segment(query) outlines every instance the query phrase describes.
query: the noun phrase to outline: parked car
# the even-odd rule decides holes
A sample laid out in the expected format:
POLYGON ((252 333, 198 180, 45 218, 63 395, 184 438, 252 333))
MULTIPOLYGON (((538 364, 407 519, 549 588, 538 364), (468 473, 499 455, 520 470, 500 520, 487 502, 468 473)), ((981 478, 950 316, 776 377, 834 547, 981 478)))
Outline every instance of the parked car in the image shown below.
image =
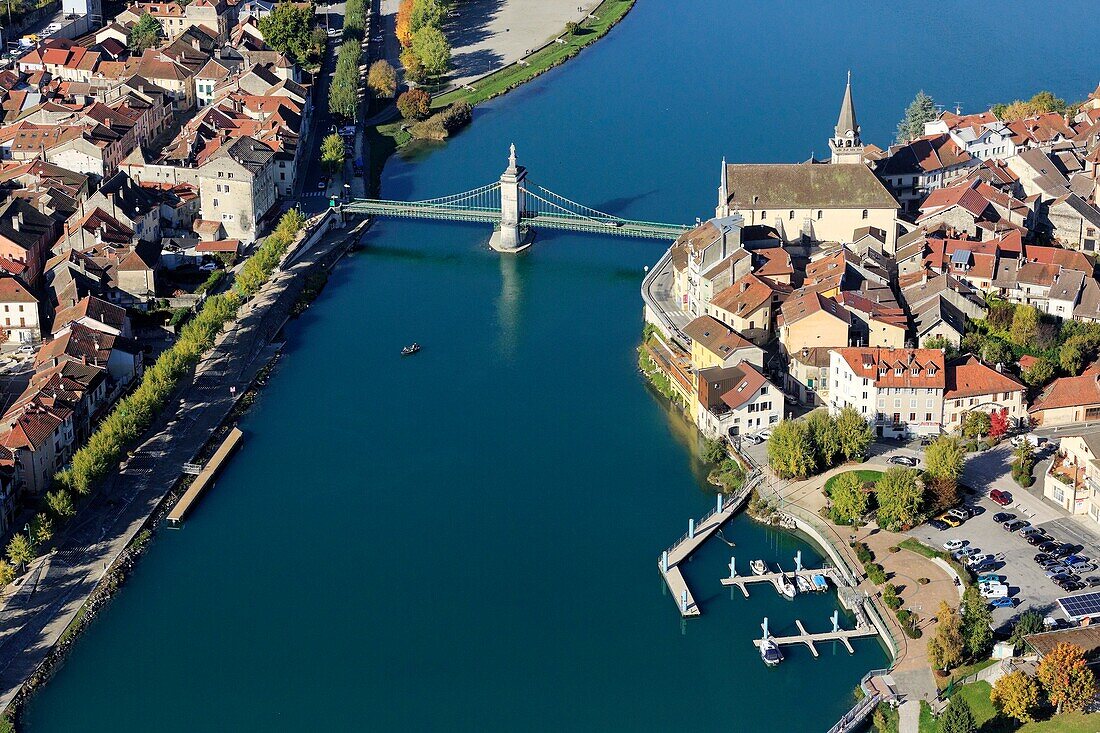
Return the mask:
POLYGON ((1062 572, 1049 576, 1052 581, 1057 584, 1066 581, 1079 581, 1080 577, 1073 573, 1069 572, 1062 572))
POLYGON ((919 460, 916 458, 908 456, 893 456, 888 459, 889 463, 911 467, 915 467, 919 465, 919 460))
POLYGON ((1016 515, 1009 513, 1000 512, 993 515, 993 521, 999 523, 1003 523, 1015 519, 1016 515))
POLYGON ((977 574, 984 574, 998 569, 1001 564, 996 560, 991 557, 991 558, 976 563, 970 566, 970 569, 977 574))
POLYGON ((1052 556, 1047 553, 1043 552, 1038 552, 1033 558, 1034 562, 1038 564, 1042 564, 1047 563, 1053 560, 1052 556))
POLYGON ((1084 578, 1084 582, 1090 587, 1100 587, 1100 576, 1089 576, 1084 578))
POLYGON ((1073 554, 1078 548, 1072 544, 1064 543, 1058 546, 1050 553, 1055 557, 1061 559, 1065 558, 1073 554))
POLYGON ((961 560, 980 553, 979 549, 972 546, 966 547, 952 553, 952 557, 957 560, 961 560))
POLYGON ((967 557, 962 561, 969 566, 974 566, 991 561, 994 559, 993 555, 988 553, 979 553, 967 557))
POLYGON ((949 516, 957 518, 960 522, 964 522, 970 518, 970 513, 964 508, 959 507, 952 509, 947 512, 949 516))
POLYGON ((982 574, 978 576, 978 584, 996 583, 1000 583, 1002 581, 1002 577, 1000 575, 992 573, 988 573, 986 574, 982 574))
POLYGON ((1088 562, 1089 560, 1088 556, 1080 555, 1074 553, 1064 558, 1064 562, 1068 565, 1070 565, 1081 562, 1088 562))
POLYGON ((1016 604, 1016 599, 1006 596, 1004 597, 995 598, 991 600, 990 605, 995 608, 1013 608, 1016 604))
POLYGON ((980 586, 980 592, 983 597, 988 599, 999 598, 1007 598, 1009 589, 1007 585, 1000 583, 988 584, 980 586))
POLYGON ((1074 592, 1082 589, 1087 586, 1079 581, 1071 580, 1059 580, 1056 584, 1065 591, 1070 592, 1074 592))
POLYGON ((948 541, 943 544, 944 549, 951 552, 958 550, 964 547, 968 542, 967 540, 959 539, 954 539, 948 541))
POLYGON ((951 525, 946 522, 938 518, 934 518, 927 521, 927 523, 929 526, 941 531, 949 529, 951 525))
POLYGON ((772 431, 770 428, 766 428, 766 429, 759 431, 758 435, 762 438, 766 440, 771 437, 772 431))
POLYGON ((1057 542, 1053 540, 1042 543, 1037 548, 1042 552, 1053 556, 1053 552, 1061 545, 1057 542))
POLYGON ((1097 564, 1090 561, 1085 561, 1083 562, 1071 563, 1067 565, 1071 570, 1079 574, 1082 573, 1095 572, 1097 569, 1097 564))
POLYGON ((1016 519, 1002 524, 1002 527, 1009 532, 1015 532, 1031 525, 1029 521, 1016 519))
POLYGON ((741 436, 743 441, 747 442, 753 445, 757 445, 763 443, 764 439, 758 435, 754 434, 748 434, 741 436))
POLYGON ((1050 541, 1051 541, 1050 536, 1043 533, 1032 533, 1026 535, 1026 541, 1033 546, 1038 546, 1050 541))
POLYGON ((995 489, 990 491, 989 498, 995 503, 1002 506, 1009 506, 1012 502, 1012 497, 1010 493, 995 489))
POLYGON ((1043 529, 1035 526, 1031 526, 1021 531, 1021 534, 1026 535, 1033 535, 1037 534, 1041 535, 1045 535, 1047 533, 1043 529))

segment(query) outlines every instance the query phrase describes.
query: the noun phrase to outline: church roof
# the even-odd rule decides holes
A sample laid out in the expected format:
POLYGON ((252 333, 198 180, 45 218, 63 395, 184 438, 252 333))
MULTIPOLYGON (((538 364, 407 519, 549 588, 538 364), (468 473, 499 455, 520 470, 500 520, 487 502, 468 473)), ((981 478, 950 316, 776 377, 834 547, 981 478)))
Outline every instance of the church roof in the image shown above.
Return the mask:
POLYGON ((899 204, 872 171, 864 165, 764 164, 731 164, 727 166, 728 200, 729 207, 754 210, 783 209, 846 208, 878 208, 899 209, 899 204))

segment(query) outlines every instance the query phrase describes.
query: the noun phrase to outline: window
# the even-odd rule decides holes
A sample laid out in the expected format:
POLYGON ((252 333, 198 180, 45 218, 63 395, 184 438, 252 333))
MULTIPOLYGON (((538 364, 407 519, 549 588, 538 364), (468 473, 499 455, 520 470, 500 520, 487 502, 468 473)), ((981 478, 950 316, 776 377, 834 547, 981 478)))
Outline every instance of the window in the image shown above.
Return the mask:
POLYGON ((761 218, 762 220, 766 220, 767 216, 767 212, 765 211, 761 211, 761 218))
POLYGON ((917 377, 921 376, 920 375, 920 371, 921 371, 919 366, 914 366, 912 370, 912 376, 917 377))
POLYGON ((760 394, 763 395, 768 393, 768 389, 766 385, 760 388, 760 394))
POLYGON ((774 424, 778 422, 780 418, 776 415, 772 415, 769 419, 769 424, 774 424))
POLYGON ((900 413, 893 413, 893 422, 895 425, 900 423, 901 422, 900 413))
POLYGON ((1087 408, 1085 411, 1085 416, 1086 420, 1100 418, 1100 408, 1087 408))
POLYGON ((794 220, 795 216, 795 212, 794 210, 790 210, 789 215, 789 220, 794 220))
POLYGON ((227 176, 229 179, 233 179, 234 175, 234 173, 233 172, 229 172, 227 175, 227 176))
POLYGON ((868 386, 869 382, 870 381, 866 378, 863 378, 862 382, 863 384, 863 386, 868 386))
POLYGON ((930 413, 926 413, 926 419, 925 417, 926 422, 931 422, 933 418, 932 413, 928 412, 930 413))
POLYGON ((868 219, 869 214, 868 210, 864 209, 866 210, 862 210, 862 219, 868 219))
POLYGON ((218 171, 218 177, 221 178, 224 176, 224 172, 222 171, 218 171))
POLYGON ((879 373, 879 377, 881 378, 886 376, 887 370, 885 366, 881 367, 880 368, 879 373))
POLYGON ((216 208, 219 205, 218 200, 217 198, 213 199, 213 204, 216 208))
POLYGON ((904 369, 900 366, 895 368, 894 372, 895 376, 899 377, 903 375, 904 369))
POLYGON ((817 213, 817 219, 820 220, 823 218, 823 212, 822 210, 818 210, 817 213))

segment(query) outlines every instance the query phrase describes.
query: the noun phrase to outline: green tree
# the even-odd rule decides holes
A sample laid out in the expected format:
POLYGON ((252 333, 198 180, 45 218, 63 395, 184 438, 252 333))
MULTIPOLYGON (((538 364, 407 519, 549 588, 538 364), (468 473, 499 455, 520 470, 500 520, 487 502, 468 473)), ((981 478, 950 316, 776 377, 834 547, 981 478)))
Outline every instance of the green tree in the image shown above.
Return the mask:
POLYGON ((430 76, 438 76, 443 74, 450 68, 451 49, 442 31, 433 26, 425 26, 413 34, 412 49, 421 63, 426 74, 430 76))
POLYGON ((288 1, 277 3, 271 13, 259 20, 259 30, 263 35, 265 44, 274 50, 287 55, 300 64, 304 64, 312 57, 313 51, 312 29, 313 25, 313 11, 309 5, 300 6, 288 1))
POLYGON ((342 169, 345 161, 344 144, 343 140, 338 133, 333 133, 328 135, 323 139, 321 149, 321 162, 324 169, 330 173, 334 173, 342 169))
POLYGON ((49 541, 53 535, 53 521, 46 513, 38 513, 33 518, 31 522, 30 534, 32 542, 35 546, 39 546, 49 541))
POLYGON ((785 420, 776 425, 767 443, 769 463, 781 478, 803 478, 811 474, 816 466, 813 442, 805 421, 785 420))
POLYGON ((964 696, 956 694, 952 696, 946 708, 940 718, 940 733, 973 733, 977 732, 977 726, 971 709, 964 696))
POLYGON ((986 601, 981 597, 977 586, 969 586, 964 593, 960 609, 961 613, 963 634, 967 650, 970 656, 976 658, 986 655, 991 647, 993 639, 992 622, 992 613, 986 601))
POLYGON ((991 426, 991 421, 988 413, 978 410, 974 410, 966 414, 963 420, 962 427, 962 433, 965 437, 976 438, 986 435, 990 432, 991 426))
POLYGON ((1058 644, 1042 658, 1036 670, 1036 676, 1048 700, 1056 706, 1057 713, 1067 710, 1081 710, 1092 700, 1096 692, 1096 681, 1093 673, 1088 667, 1082 649, 1074 645, 1063 642, 1058 644))
POLYGON ((897 142, 903 144, 924 135, 924 123, 934 121, 937 116, 934 100, 921 89, 906 109, 905 114, 898 126, 897 133, 897 142))
POLYGON ((8 562, 4 560, 0 560, 0 588, 4 587, 11 583, 16 578, 16 569, 8 562))
POLYGON ((929 659, 933 667, 945 671, 957 666, 963 661, 964 645, 960 617, 942 600, 937 615, 938 622, 935 635, 928 641, 928 651, 929 659))
POLYGON ((574 35, 577 31, 579 27, 578 23, 574 21, 566 22, 566 32, 570 35, 574 35))
POLYGON ((868 448, 874 440, 874 435, 868 423, 856 409, 850 406, 842 409, 836 418, 836 426, 840 444, 840 451, 847 461, 860 461, 864 459, 868 448))
POLYGON ((129 35, 129 46, 131 50, 138 54, 148 49, 156 47, 163 35, 163 30, 159 22, 150 13, 144 13, 131 29, 129 35))
POLYGON ((1098 341, 1095 335, 1089 332, 1080 332, 1069 337, 1062 345, 1059 351, 1059 360, 1062 367, 1069 375, 1078 375, 1085 365, 1092 360, 1095 355, 1098 341))
POLYGON ((720 440, 706 440, 704 446, 702 456, 703 461, 708 464, 717 464, 729 457, 724 443, 720 440))
POLYGON ((35 548, 31 542, 25 534, 20 533, 14 535, 11 539, 6 549, 6 554, 11 563, 17 567, 25 565, 33 560, 35 556, 35 548))
POLYGON ((447 15, 447 4, 438 0, 414 0, 410 16, 410 32, 415 37, 416 32, 427 27, 440 29, 447 15))
POLYGON ((1010 331, 1010 339, 1018 346, 1025 347, 1034 343, 1038 334, 1039 320, 1039 311, 1033 306, 1018 304, 1015 310, 1010 331))
POLYGON ((997 680, 993 686, 990 698, 992 703, 999 713, 1023 723, 1031 722, 1034 718, 1033 713, 1039 703, 1039 692, 1038 685, 1034 679, 1019 670, 1015 670, 997 680))
POLYGON ((927 472, 933 479, 948 479, 956 482, 962 477, 965 456, 961 443, 956 437, 947 435, 936 438, 925 450, 924 456, 927 472))
POLYGON ((397 107, 403 118, 408 120, 415 119, 423 119, 428 116, 430 109, 430 96, 421 89, 417 88, 406 91, 399 96, 396 103, 397 107))
POLYGON ((918 480, 918 472, 913 469, 895 466, 887 470, 877 483, 876 494, 879 507, 877 513, 878 524, 889 531, 911 526, 919 519, 923 501, 923 492, 918 480))
POLYGON ((1010 640, 1014 646, 1018 646, 1022 644, 1026 636, 1033 634, 1044 632, 1043 615, 1036 611, 1030 610, 1021 615, 1014 625, 1012 634, 1010 640))
POLYGON ((1029 387, 1036 388, 1042 387, 1049 383, 1055 377, 1055 371, 1054 366, 1047 358, 1039 358, 1031 366, 1023 371, 1022 376, 1023 380, 1029 387))
POLYGON ((959 354, 959 350, 955 343, 943 336, 933 336, 924 340, 921 348, 936 349, 943 349, 946 358, 952 358, 959 354))
POLYGON ((423 65, 419 57, 412 48, 405 48, 400 53, 399 60, 405 72, 405 76, 407 80, 419 83, 425 79, 426 75, 423 65))
POLYGON ((1013 354, 1010 348, 1002 339, 995 337, 990 337, 983 340, 980 349, 980 357, 986 362, 994 365, 999 363, 1004 364, 1012 363, 1014 361, 1013 354))
POLYGON ((396 71, 388 61, 381 59, 372 63, 368 72, 368 85, 378 97, 391 98, 396 91, 397 83, 396 71))
POLYGON ((837 476, 830 489, 830 498, 835 516, 839 519, 846 521, 856 521, 866 513, 869 502, 868 494, 864 491, 863 481, 855 471, 843 473, 837 476))
POLYGON ((76 511, 72 497, 69 491, 64 488, 59 488, 53 491, 47 492, 46 497, 46 502, 51 511, 59 518, 63 520, 68 518, 74 515, 76 511))
POLYGON ((823 469, 835 465, 836 459, 841 450, 840 439, 835 418, 825 409, 819 409, 810 413, 806 421, 814 447, 818 467, 823 469))

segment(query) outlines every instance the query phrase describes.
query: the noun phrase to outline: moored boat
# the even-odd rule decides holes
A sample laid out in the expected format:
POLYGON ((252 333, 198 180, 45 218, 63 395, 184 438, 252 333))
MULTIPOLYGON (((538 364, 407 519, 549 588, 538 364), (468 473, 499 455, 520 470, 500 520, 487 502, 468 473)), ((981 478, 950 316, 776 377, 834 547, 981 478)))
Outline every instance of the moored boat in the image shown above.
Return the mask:
POLYGON ((763 575, 767 573, 767 567, 763 560, 757 559, 750 562, 750 568, 754 575, 763 575))
POLYGON ((777 666, 784 658, 779 645, 773 637, 767 636, 762 639, 760 646, 760 654, 763 662, 768 666, 777 666))
POLYGON ((797 593, 796 585, 788 578, 784 574, 778 578, 778 587, 782 595, 789 599, 793 599, 797 593))
POLYGON ((815 589, 813 584, 810 579, 799 574, 796 579, 797 588, 799 592, 806 593, 814 592, 815 589))
POLYGON ((828 587, 828 583, 824 574, 819 573, 812 575, 812 580, 815 590, 819 592, 827 591, 828 587))
POLYGON ((418 343, 414 342, 414 343, 408 346, 402 348, 401 353, 403 355, 409 355, 414 354, 420 351, 421 347, 418 343))

